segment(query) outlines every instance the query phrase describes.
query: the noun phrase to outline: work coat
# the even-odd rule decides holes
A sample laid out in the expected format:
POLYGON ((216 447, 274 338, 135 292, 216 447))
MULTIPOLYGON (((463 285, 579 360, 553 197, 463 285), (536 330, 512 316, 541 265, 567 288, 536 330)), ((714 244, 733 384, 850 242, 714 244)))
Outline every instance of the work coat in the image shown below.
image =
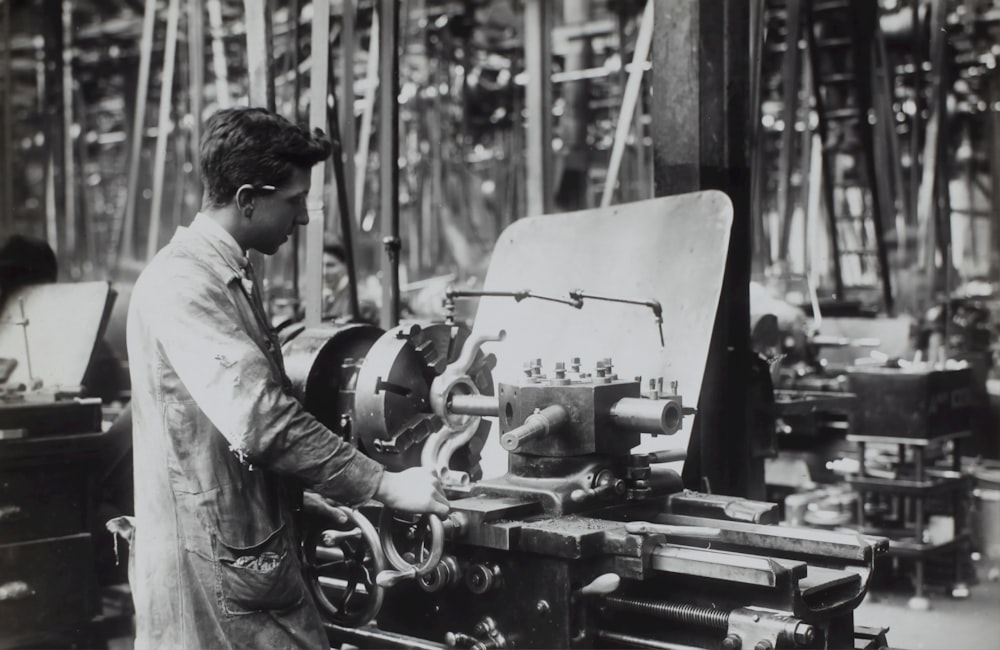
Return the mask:
POLYGON ((382 476, 382 466, 360 454, 301 408, 284 373, 280 353, 243 254, 233 239, 210 218, 200 214, 189 228, 179 228, 170 243, 160 251, 138 279, 130 303, 127 338, 132 384, 136 525, 132 551, 137 648, 155 649, 324 647, 328 644, 317 612, 304 584, 293 515, 302 486, 351 506, 371 498, 382 476))

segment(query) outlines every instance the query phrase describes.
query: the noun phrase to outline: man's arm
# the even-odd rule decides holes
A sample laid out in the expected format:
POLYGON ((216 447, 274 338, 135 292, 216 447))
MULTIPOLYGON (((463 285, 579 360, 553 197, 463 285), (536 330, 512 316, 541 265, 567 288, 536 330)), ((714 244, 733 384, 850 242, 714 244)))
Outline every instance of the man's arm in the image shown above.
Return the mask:
POLYGON ((375 496, 380 487, 384 470, 380 464, 364 456, 306 412, 298 401, 284 392, 266 356, 243 328, 235 301, 245 299, 230 288, 209 282, 206 278, 178 274, 159 285, 157 295, 146 294, 142 309, 155 343, 159 345, 187 391, 212 423, 228 441, 236 454, 250 462, 283 474, 295 475, 323 495, 349 505, 355 505, 375 496))

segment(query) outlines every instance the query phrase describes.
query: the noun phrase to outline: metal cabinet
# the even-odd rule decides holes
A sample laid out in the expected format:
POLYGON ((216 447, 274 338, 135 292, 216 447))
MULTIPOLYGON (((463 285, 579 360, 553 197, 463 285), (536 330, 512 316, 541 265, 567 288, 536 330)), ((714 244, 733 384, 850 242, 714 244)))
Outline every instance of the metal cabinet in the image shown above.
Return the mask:
POLYGON ((104 433, 49 436, 0 441, 0 648, 37 647, 84 647, 94 644, 94 621, 99 613, 100 601, 94 562, 95 471, 104 439, 104 433))

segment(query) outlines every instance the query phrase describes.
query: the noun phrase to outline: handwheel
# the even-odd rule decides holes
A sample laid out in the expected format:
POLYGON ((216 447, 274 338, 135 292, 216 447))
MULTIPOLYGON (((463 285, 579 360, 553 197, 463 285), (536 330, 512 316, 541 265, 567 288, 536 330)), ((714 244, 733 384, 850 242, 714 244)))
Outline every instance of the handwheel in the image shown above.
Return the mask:
POLYGON ((379 519, 379 533, 386 560, 396 571, 386 571, 376 577, 378 584, 388 588, 401 580, 423 576, 434 570, 442 559, 444 540, 444 526, 440 518, 432 514, 402 520, 406 515, 395 514, 384 507, 379 519), (406 549, 401 554, 397 540, 401 535, 405 539, 406 549), (406 524, 405 528, 399 530, 398 521, 406 524))
POLYGON ((303 542, 305 561, 306 582, 321 613, 332 622, 344 626, 361 626, 373 620, 381 608, 385 589, 377 584, 376 577, 388 568, 378 534, 369 520, 357 511, 345 508, 338 508, 349 517, 347 523, 335 523, 328 519, 314 518, 307 522, 303 542))

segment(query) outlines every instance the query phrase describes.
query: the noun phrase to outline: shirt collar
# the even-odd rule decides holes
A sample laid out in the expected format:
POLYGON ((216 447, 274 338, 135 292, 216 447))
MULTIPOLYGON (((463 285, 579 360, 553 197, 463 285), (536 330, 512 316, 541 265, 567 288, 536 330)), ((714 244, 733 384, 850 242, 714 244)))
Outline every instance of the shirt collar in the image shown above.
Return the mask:
POLYGON ((229 232, 224 229, 218 222, 201 212, 197 213, 188 229, 207 239, 223 257, 226 263, 241 271, 245 269, 248 263, 248 258, 246 252, 239 245, 229 232))

